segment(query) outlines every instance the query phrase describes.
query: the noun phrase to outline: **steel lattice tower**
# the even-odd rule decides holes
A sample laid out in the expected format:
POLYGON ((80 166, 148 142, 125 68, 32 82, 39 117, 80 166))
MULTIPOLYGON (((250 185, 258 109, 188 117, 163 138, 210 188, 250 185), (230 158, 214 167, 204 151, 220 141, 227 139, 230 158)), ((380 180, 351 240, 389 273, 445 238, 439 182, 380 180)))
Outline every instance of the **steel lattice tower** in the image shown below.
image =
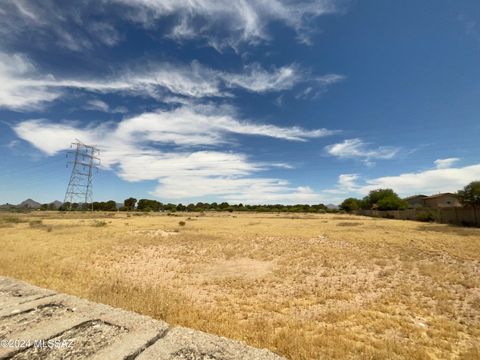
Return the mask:
POLYGON ((94 170, 97 170, 100 160, 96 155, 99 155, 99 150, 94 146, 84 144, 78 140, 70 145, 76 149, 71 152, 75 155, 73 161, 69 161, 72 166, 72 171, 64 199, 64 203, 69 203, 69 210, 72 210, 72 204, 77 203, 84 206, 84 208, 93 203, 93 194, 92 183, 94 170))

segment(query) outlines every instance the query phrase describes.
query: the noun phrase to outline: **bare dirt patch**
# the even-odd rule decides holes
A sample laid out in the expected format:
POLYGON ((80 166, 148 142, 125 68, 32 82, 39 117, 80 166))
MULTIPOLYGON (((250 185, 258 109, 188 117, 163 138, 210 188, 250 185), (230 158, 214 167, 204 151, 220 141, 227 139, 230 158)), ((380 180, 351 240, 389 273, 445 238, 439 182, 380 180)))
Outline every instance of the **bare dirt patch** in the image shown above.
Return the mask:
POLYGON ((263 261, 246 258, 238 258, 229 260, 221 261, 211 264, 199 267, 197 270, 201 276, 208 280, 212 279, 233 278, 242 278, 251 280, 255 279, 259 279, 271 273, 274 268, 274 263, 271 261, 263 261))
POLYGON ((178 232, 160 229, 151 229, 147 230, 134 230, 130 232, 130 233, 151 237, 158 237, 156 236, 165 237, 178 235, 178 232))

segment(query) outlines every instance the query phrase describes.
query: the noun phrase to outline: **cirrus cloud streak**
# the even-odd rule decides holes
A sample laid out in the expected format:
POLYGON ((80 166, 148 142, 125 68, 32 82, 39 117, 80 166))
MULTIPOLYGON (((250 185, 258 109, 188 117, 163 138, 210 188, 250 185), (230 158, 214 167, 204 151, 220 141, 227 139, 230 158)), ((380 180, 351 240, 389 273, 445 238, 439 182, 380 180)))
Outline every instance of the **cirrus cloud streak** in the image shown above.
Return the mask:
MULTIPOLYGON (((216 70, 206 67, 195 61, 188 65, 182 65, 167 63, 146 64, 141 68, 127 68, 117 74, 93 79, 75 79, 63 78, 57 79, 53 74, 42 74, 28 58, 20 54, 9 54, 0 52, 0 107, 21 111, 41 108, 43 104, 51 102, 65 95, 65 90, 74 89, 98 93, 122 93, 130 95, 138 95, 150 97, 160 101, 166 101, 174 95, 186 98, 200 99, 205 98, 232 97, 232 90, 241 90, 257 93, 276 92, 290 89, 303 81, 304 75, 297 65, 291 65, 267 70, 257 65, 246 66, 241 73, 232 73, 216 70)), ((322 83, 318 86, 324 87, 341 80, 343 76, 335 75, 337 80, 326 83, 322 83)))

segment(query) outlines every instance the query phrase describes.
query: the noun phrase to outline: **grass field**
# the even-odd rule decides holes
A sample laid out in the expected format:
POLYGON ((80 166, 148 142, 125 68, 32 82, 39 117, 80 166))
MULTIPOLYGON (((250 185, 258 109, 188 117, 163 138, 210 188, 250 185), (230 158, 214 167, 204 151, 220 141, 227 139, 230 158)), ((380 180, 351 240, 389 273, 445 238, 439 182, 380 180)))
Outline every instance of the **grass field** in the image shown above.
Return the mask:
POLYGON ((291 359, 348 358, 373 359, 480 359, 480 230, 443 225, 339 215, 257 214, 183 214, 176 216, 119 213, 115 214, 53 213, 0 214, 0 273, 39 285, 145 314, 177 324, 245 341, 252 346, 268 348, 291 359))

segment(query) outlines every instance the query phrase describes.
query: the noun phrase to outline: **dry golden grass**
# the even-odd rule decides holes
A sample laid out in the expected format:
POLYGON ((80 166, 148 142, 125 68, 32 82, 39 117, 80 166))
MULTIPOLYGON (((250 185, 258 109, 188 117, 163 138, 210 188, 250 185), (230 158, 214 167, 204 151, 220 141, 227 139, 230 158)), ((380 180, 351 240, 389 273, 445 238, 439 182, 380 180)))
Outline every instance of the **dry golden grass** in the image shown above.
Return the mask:
POLYGON ((268 348, 291 359, 335 358, 340 359, 447 359, 480 359, 480 229, 455 228, 444 225, 337 215, 245 214, 183 214, 179 216, 132 214, 53 213, 0 214, 0 273, 64 292, 146 314, 170 322, 245 341, 254 346, 268 348))

